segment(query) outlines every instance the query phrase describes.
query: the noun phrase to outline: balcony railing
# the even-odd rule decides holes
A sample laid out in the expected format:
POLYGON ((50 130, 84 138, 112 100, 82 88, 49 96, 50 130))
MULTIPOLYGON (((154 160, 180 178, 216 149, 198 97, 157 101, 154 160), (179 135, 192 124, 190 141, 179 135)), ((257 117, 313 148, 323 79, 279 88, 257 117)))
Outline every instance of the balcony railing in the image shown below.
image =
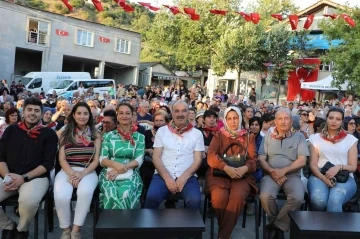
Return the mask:
POLYGON ((33 31, 29 31, 28 34, 28 43, 30 43, 44 46, 48 46, 49 40, 48 42, 49 36, 45 33, 37 32, 33 31))

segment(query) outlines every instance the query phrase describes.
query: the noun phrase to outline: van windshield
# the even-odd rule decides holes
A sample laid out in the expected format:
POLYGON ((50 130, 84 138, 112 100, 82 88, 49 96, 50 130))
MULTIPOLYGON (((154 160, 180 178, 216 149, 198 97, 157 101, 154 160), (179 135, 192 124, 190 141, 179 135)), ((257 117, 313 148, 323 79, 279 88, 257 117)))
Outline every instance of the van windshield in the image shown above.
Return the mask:
POLYGON ((25 86, 33 79, 35 78, 31 77, 23 77, 22 80, 23 85, 25 85, 25 86))
POLYGON ((55 89, 64 89, 68 87, 73 81, 71 80, 65 80, 61 82, 55 87, 53 88, 55 89))

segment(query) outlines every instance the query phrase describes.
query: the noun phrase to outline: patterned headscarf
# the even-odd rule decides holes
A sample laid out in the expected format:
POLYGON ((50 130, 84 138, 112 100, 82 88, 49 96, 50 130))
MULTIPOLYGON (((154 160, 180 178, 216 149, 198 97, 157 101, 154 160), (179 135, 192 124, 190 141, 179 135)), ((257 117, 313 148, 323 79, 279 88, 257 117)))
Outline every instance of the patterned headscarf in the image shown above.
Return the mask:
POLYGON ((322 138, 327 141, 332 142, 333 144, 337 143, 341 141, 347 136, 347 132, 341 127, 338 129, 337 134, 333 137, 331 137, 328 131, 328 127, 326 123, 321 133, 320 134, 321 138, 322 138))
POLYGON ((91 142, 91 138, 92 134, 89 126, 86 126, 85 130, 84 131, 80 131, 77 127, 75 130, 75 140, 78 142, 76 143, 81 143, 86 146, 89 146, 91 142))
POLYGON ((248 132, 247 130, 242 128, 242 115, 238 107, 231 106, 224 110, 224 120, 223 118, 224 127, 223 127, 219 130, 227 137, 235 139, 239 139, 242 143, 243 140, 241 136, 242 136, 248 132), (230 111, 234 111, 238 114, 239 118, 239 123, 238 127, 235 131, 230 129, 228 125, 227 124, 226 119, 227 115, 230 111))

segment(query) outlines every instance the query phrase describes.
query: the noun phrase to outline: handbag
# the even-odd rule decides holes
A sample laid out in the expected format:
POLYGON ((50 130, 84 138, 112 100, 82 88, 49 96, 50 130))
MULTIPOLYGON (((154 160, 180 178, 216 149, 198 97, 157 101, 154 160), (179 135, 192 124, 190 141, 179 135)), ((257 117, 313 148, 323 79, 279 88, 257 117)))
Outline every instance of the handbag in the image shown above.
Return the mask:
MULTIPOLYGON (((340 170, 335 176, 337 182, 342 183, 346 183, 349 177, 350 172, 347 170, 340 170)), ((327 171, 331 168, 335 166, 335 165, 329 162, 328 162, 321 168, 320 172, 324 175, 325 175, 327 171)))
MULTIPOLYGON (((127 180, 131 178, 133 175, 133 169, 128 169, 128 171, 122 174, 118 174, 115 179, 115 181, 127 180)), ((109 172, 114 169, 112 168, 107 168, 107 172, 109 172)))
MULTIPOLYGON (((245 155, 241 155, 239 154, 236 156, 227 156, 227 151, 234 146, 238 146, 243 147, 240 143, 236 142, 235 142, 233 143, 232 143, 226 147, 222 154, 218 154, 222 161, 224 161, 227 165, 228 166, 232 167, 237 168, 244 166, 246 163, 246 159, 248 151, 248 147, 246 147, 246 150, 245 155)), ((230 177, 225 171, 218 169, 213 169, 213 176, 216 177, 230 178, 230 177)), ((248 133, 247 138, 247 146, 248 146, 250 135, 250 133, 248 133)))

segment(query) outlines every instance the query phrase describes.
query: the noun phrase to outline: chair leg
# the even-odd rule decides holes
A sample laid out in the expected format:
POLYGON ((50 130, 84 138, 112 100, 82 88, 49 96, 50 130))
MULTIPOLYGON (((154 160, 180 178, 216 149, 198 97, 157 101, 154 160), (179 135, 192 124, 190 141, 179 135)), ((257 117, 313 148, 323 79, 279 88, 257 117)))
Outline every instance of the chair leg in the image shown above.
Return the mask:
POLYGON ((214 219, 215 215, 214 214, 212 206, 211 209, 211 213, 210 211, 211 215, 211 227, 210 230, 211 228, 210 234, 211 232, 211 239, 214 239, 214 219))
POLYGON ((44 202, 45 203, 44 214, 44 239, 47 239, 48 227, 48 218, 47 215, 48 217, 49 204, 48 206, 49 202, 49 197, 47 196, 44 202))
POLYGON ((262 206, 261 201, 259 198, 259 203, 258 216, 259 214, 258 223, 259 228, 261 225, 262 209, 262 206))
POLYGON ((34 221, 34 239, 38 239, 38 216, 39 208, 35 216, 34 221))
POLYGON ((208 206, 207 208, 208 204, 208 198, 205 194, 204 202, 203 211, 203 221, 205 225, 206 218, 207 214, 206 216, 207 212, 207 210, 208 206))
POLYGON ((265 211, 264 210, 262 211, 263 215, 263 239, 266 239, 266 232, 267 234, 266 225, 266 221, 267 217, 266 219, 267 216, 265 211))
POLYGON ((247 203, 245 203, 243 210, 243 215, 242 228, 245 228, 246 224, 246 220, 247 210, 247 203))
POLYGON ((47 213, 48 222, 49 232, 52 232, 54 228, 54 199, 53 197, 49 196, 48 209, 46 213, 47 213))
POLYGON ((255 227, 256 239, 259 239, 259 226, 257 225, 259 221, 259 217, 258 204, 255 198, 254 202, 255 212, 255 227))

